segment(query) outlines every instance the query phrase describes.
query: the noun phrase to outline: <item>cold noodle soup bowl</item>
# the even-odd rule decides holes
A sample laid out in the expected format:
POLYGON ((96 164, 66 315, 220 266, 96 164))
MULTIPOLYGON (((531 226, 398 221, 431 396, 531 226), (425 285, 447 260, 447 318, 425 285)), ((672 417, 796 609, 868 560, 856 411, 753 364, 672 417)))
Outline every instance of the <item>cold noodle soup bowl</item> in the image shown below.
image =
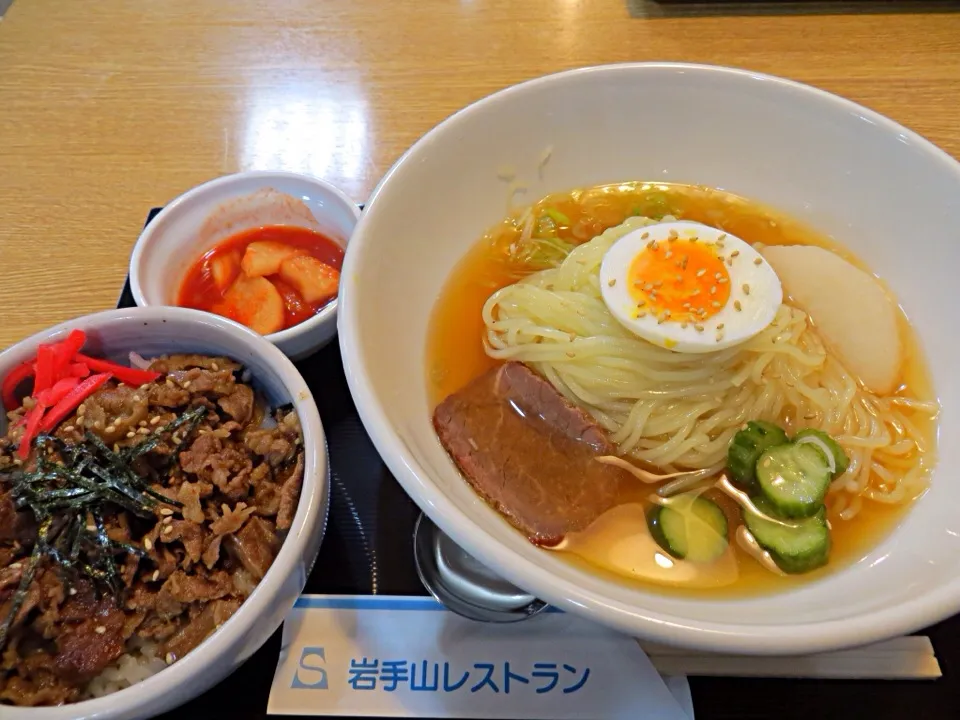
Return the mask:
MULTIPOLYGON (((960 223, 960 164, 910 130, 848 100, 790 81, 736 69, 656 62, 584 68, 529 81, 494 94, 458 112, 425 135, 390 170, 376 190, 352 238, 343 271, 338 329, 348 380, 362 420, 389 468, 417 504, 457 543, 512 582, 551 603, 643 639, 704 650, 759 654, 807 653, 863 644, 922 628, 960 610, 960 487, 951 475, 960 460, 960 447, 948 442, 936 447, 936 432, 950 439, 960 433, 960 385, 954 367, 960 346, 953 331, 958 290, 953 275, 960 253, 954 230, 960 223), (760 592, 677 592, 649 584, 629 582, 536 546, 477 495, 439 440, 432 419, 438 400, 428 347, 436 306, 464 257, 508 214, 508 204, 520 209, 552 193, 628 181, 704 186, 749 199, 808 226, 874 272, 892 293, 917 337, 912 353, 923 355, 940 412, 926 448, 933 462, 927 488, 854 558, 801 582, 772 583, 760 592)), ((464 342, 482 348, 483 322, 476 316, 463 317, 464 342)), ((556 224, 572 223, 566 210, 555 217, 556 224)))

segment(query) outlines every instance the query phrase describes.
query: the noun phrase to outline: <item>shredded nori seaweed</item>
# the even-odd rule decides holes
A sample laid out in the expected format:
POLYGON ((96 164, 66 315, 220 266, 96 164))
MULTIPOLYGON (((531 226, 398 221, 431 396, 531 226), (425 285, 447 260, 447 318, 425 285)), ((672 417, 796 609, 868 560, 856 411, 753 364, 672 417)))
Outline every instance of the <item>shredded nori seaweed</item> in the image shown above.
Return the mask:
POLYGON ((88 431, 80 443, 71 443, 52 435, 40 435, 33 441, 36 452, 35 468, 6 474, 3 478, 11 486, 11 496, 17 509, 30 509, 38 524, 37 536, 11 605, 0 626, 0 652, 4 648, 10 628, 23 603, 42 557, 47 556, 56 564, 69 582, 71 577, 88 577, 97 588, 108 591, 116 598, 124 590, 119 568, 128 554, 144 556, 143 548, 113 540, 107 534, 103 517, 123 509, 141 518, 152 518, 159 504, 182 507, 181 503, 149 488, 145 479, 134 469, 134 462, 179 431, 169 463, 174 463, 207 413, 207 407, 197 406, 188 410, 135 445, 118 452, 109 448, 100 437, 88 431))

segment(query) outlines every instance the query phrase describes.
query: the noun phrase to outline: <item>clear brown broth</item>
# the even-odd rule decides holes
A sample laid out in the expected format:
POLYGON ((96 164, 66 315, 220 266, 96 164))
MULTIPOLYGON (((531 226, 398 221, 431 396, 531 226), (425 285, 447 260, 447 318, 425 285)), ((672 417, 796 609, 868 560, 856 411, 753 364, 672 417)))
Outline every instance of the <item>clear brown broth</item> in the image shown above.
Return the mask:
MULTIPOLYGON (((634 215, 661 216, 665 213, 717 227, 748 242, 770 245, 812 245, 824 247, 867 269, 858 258, 803 223, 760 204, 723 191, 691 185, 631 182, 555 194, 538 201, 532 208, 536 218, 548 207, 561 211, 571 222, 559 228, 558 237, 577 242, 594 236, 634 215), (578 238, 571 229, 579 226, 578 238)), ((492 293, 536 270, 517 261, 509 249, 521 235, 517 212, 490 230, 461 260, 449 277, 435 305, 427 336, 427 389, 434 405, 499 363, 484 352, 482 307, 492 293)), ((576 539, 578 553, 561 552, 570 562, 610 578, 655 590, 685 594, 731 596, 782 591, 863 559, 902 519, 911 502, 893 506, 865 500, 859 513, 848 522, 829 512, 833 542, 829 565, 806 575, 782 577, 768 571, 731 541, 740 574, 735 582, 716 587, 702 587, 704 583, 664 584, 639 568, 631 575, 606 570, 597 559, 609 553, 611 535, 625 535, 649 505, 650 487, 639 487, 622 497, 622 505, 635 506, 623 512, 616 529, 597 527, 576 539)), ((901 315, 901 337, 904 343, 903 386, 899 392, 923 399, 934 399, 928 370, 916 337, 905 316, 901 315)), ((928 436, 928 447, 934 447, 935 424, 919 416, 914 421, 928 436)), ((737 512, 732 502, 719 498, 735 529, 737 512)))

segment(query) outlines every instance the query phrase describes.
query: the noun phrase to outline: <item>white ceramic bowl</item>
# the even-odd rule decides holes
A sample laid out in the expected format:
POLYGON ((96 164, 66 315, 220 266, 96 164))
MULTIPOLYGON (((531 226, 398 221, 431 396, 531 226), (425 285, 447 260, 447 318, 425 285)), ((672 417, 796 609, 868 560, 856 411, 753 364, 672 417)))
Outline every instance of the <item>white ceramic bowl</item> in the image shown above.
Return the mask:
MULTIPOLYGON (((325 435, 313 396, 296 368, 276 347, 243 326, 215 315, 187 309, 159 307, 113 310, 78 318, 35 335, 0 353, 0 378, 5 377, 10 369, 34 356, 39 343, 63 339, 72 328, 84 329, 89 337, 84 352, 126 363, 130 350, 147 357, 174 352, 199 353, 230 356, 250 370, 254 382, 273 406, 292 402, 301 422, 305 452, 305 472, 300 502, 291 528, 271 568, 235 614, 192 652, 157 674, 126 689, 97 699, 53 708, 18 708, 0 705, 0 715, 6 720, 73 720, 80 717, 113 720, 153 717, 189 700, 223 679, 258 649, 279 626, 301 592, 318 553, 327 519, 329 476, 325 435)), ((0 432, 5 432, 5 412, 0 412, 0 432)))
MULTIPOLYGON (((271 224, 310 226, 322 232, 345 248, 360 214, 359 207, 337 188, 323 180, 309 176, 284 172, 251 171, 220 177, 193 188, 169 203, 142 232, 132 251, 129 268, 131 289, 136 303, 141 306, 174 305, 180 285, 189 267, 203 254, 222 240, 245 229, 271 224), (301 202, 316 222, 303 222, 302 207, 291 209, 286 202, 271 202, 262 195, 250 196, 272 188, 301 202)), ((332 338, 336 331, 337 298, 313 317, 288 329, 265 336, 294 361, 316 352, 332 338)))
POLYGON ((915 630, 960 611, 960 485, 954 476, 960 464, 960 443, 944 442, 930 491, 913 507, 895 531, 860 563, 789 592, 745 599, 670 597, 610 582, 536 549, 476 497, 445 453, 433 432, 425 380, 425 345, 430 311, 451 269, 506 210, 506 184, 498 179, 498 167, 514 166, 531 202, 552 191, 626 180, 663 180, 719 187, 774 206, 826 232, 859 255, 892 286, 922 338, 942 405, 940 430, 947 439, 960 436, 957 313, 960 292, 954 273, 960 262, 960 164, 911 131, 861 106, 810 87, 757 73, 707 66, 658 63, 586 68, 537 79, 499 92, 453 115, 418 141, 383 178, 354 233, 344 272, 339 323, 343 360, 357 408, 379 452, 411 497, 455 541, 516 584, 561 607, 643 638, 700 649, 749 653, 802 653, 854 645, 915 630), (548 147, 553 152, 538 173, 538 165, 548 147))

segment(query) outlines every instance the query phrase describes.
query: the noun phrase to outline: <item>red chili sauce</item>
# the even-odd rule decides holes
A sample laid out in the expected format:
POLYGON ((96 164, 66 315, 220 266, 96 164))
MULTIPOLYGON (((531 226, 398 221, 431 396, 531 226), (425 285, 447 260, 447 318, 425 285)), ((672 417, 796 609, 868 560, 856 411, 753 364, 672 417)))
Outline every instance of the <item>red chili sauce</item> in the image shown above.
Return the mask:
POLYGON ((266 226, 243 231, 226 239, 204 254, 189 268, 179 289, 177 305, 219 314, 239 322, 264 335, 289 328, 313 316, 336 297, 344 254, 343 248, 333 240, 314 230, 292 226, 266 226))

